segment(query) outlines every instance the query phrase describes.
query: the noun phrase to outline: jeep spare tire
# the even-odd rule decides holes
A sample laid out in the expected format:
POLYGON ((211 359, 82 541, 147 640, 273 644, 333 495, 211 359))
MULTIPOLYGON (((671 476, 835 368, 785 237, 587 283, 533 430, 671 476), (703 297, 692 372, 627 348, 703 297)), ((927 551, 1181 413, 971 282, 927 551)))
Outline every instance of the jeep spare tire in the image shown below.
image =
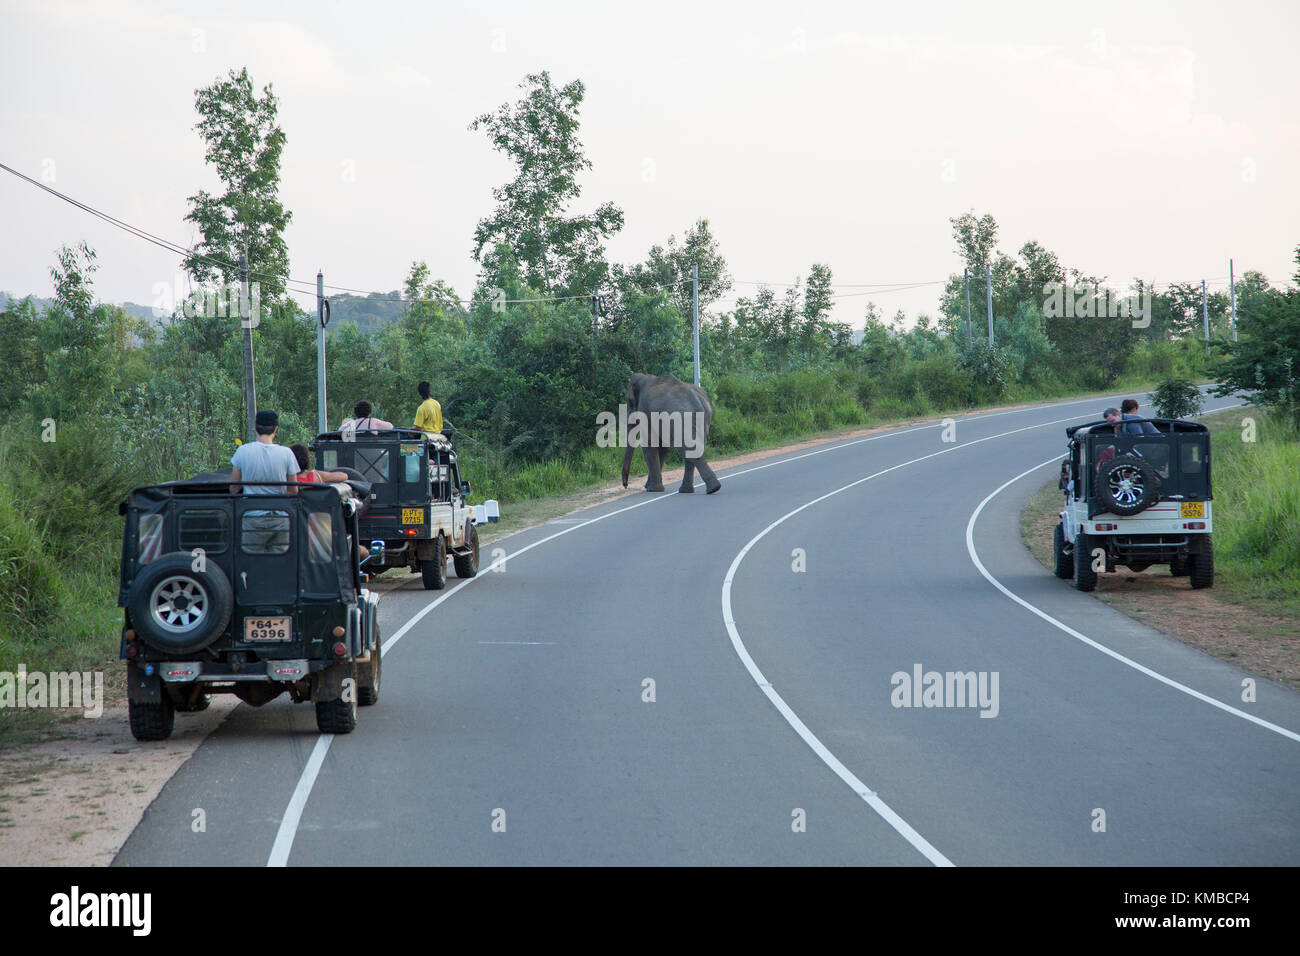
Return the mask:
POLYGON ((1123 455, 1106 461, 1098 468, 1098 493, 1105 510, 1118 516, 1133 516, 1154 505, 1158 500, 1158 475, 1148 462, 1135 456, 1123 455))
POLYGON ((197 559, 188 552, 177 552, 160 557, 144 566, 137 574, 129 592, 127 605, 133 627, 142 640, 157 650, 169 653, 189 653, 207 647, 224 631, 231 618, 233 607, 233 593, 229 580, 214 562, 201 562, 195 570, 197 559))

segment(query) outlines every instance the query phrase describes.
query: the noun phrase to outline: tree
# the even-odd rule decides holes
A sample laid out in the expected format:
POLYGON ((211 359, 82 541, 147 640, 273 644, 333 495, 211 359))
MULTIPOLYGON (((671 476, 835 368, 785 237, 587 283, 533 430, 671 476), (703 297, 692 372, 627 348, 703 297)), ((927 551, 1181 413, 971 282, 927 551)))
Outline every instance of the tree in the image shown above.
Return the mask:
POLYGON ((671 303, 683 317, 689 320, 692 313, 692 265, 698 265, 698 308, 703 317, 714 302, 731 290, 732 284, 726 260, 719 251, 717 239, 712 235, 708 219, 701 218, 686 232, 680 246, 675 236, 670 236, 666 247, 657 244, 650 249, 646 261, 627 268, 614 266, 615 285, 621 290, 634 287, 642 293, 649 294, 662 289, 668 291, 671 303))
POLYGON ((813 264, 805 282, 803 311, 803 337, 806 348, 810 348, 824 339, 829 339, 829 324, 828 320, 833 301, 832 272, 829 266, 824 264, 813 264))
POLYGON ((73 418, 100 405, 112 388, 111 374, 113 367, 108 346, 112 307, 96 306, 91 277, 97 268, 95 252, 83 242, 75 247, 62 246, 57 254, 57 264, 49 270, 55 289, 54 301, 38 327, 38 345, 43 358, 48 379, 36 390, 35 407, 42 415, 63 419, 73 418))
POLYGON ((582 194, 576 178, 581 171, 591 168, 578 139, 578 115, 586 88, 577 80, 556 89, 548 72, 527 75, 519 87, 529 92, 515 104, 504 104, 495 112, 478 116, 468 128, 487 132, 495 148, 507 154, 517 167, 514 179, 492 191, 498 205, 493 213, 479 222, 475 230, 473 256, 490 276, 498 273, 506 246, 519 264, 525 284, 555 296, 590 292, 605 282, 609 271, 604 259, 604 241, 623 226, 623 212, 611 203, 602 204, 591 215, 565 216, 565 209, 582 194))
POLYGON ((996 245, 997 223, 989 213, 977 219, 972 210, 950 220, 960 256, 964 264, 973 273, 983 274, 985 266, 989 262, 996 245))
POLYGON ((10 300, 6 308, 0 312, 0 341, 5 342, 5 374, 0 377, 0 400, 6 408, 13 410, 21 406, 29 391, 45 379, 45 359, 39 344, 40 321, 35 306, 29 297, 20 302, 10 300))
POLYGON ((269 304, 284 294, 288 270, 288 256, 283 234, 292 216, 279 201, 280 160, 286 137, 277 123, 277 100, 268 84, 257 97, 245 67, 223 79, 196 91, 195 105, 200 118, 196 126, 206 143, 205 161, 213 167, 224 188, 216 197, 204 189, 189 198, 191 208, 185 219, 196 224, 201 235, 194 254, 185 260, 185 267, 198 283, 216 282, 231 285, 239 281, 238 252, 247 244, 251 280, 259 283, 262 302, 269 304))
MULTIPOLYGON (((1226 354, 1214 371, 1220 384, 1216 393, 1226 395, 1238 390, 1254 393, 1251 400, 1258 404, 1279 407, 1295 427, 1300 427, 1300 288, 1268 292, 1255 288, 1244 300, 1238 298, 1238 313, 1241 328, 1239 342, 1220 342, 1215 346, 1226 354)), ((1291 280, 1300 287, 1300 245, 1295 252, 1296 270, 1291 280)))
POLYGON ((466 313, 453 288, 442 279, 433 280, 428 265, 422 262, 413 262, 403 288, 404 296, 407 300, 406 312, 401 321, 402 326, 409 329, 429 331, 438 334, 458 335, 464 332, 466 313))
POLYGON ((1180 419, 1189 418, 1199 413, 1204 403, 1204 399, 1199 389, 1192 381, 1176 378, 1163 381, 1156 390, 1148 395, 1159 417, 1171 419, 1180 419))

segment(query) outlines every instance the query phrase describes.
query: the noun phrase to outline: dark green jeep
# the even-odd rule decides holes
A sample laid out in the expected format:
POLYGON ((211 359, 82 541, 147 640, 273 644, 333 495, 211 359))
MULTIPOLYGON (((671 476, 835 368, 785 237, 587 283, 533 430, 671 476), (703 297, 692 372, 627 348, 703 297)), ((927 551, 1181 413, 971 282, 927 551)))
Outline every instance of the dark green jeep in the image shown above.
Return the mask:
POLYGON ((429 435, 412 427, 369 432, 331 432, 318 435, 311 444, 317 469, 346 472, 351 478, 369 483, 372 492, 369 507, 358 521, 363 541, 384 543, 375 549, 365 569, 369 574, 406 566, 414 573, 420 573, 425 589, 445 588, 447 555, 451 555, 458 578, 475 577, 479 566, 479 542, 472 509, 468 504, 469 482, 461 480, 456 450, 444 435, 429 435))
POLYGON ((377 703, 380 688, 381 644, 375 595, 363 587, 358 557, 358 521, 370 492, 363 483, 294 484, 298 491, 273 494, 231 494, 228 472, 213 472, 191 479, 135 488, 119 508, 125 518, 119 603, 125 610, 120 657, 127 661, 130 725, 139 740, 164 740, 172 733, 175 711, 205 710, 211 693, 230 693, 257 707, 287 692, 295 702, 313 701, 321 733, 350 733, 356 726, 357 706, 377 703))

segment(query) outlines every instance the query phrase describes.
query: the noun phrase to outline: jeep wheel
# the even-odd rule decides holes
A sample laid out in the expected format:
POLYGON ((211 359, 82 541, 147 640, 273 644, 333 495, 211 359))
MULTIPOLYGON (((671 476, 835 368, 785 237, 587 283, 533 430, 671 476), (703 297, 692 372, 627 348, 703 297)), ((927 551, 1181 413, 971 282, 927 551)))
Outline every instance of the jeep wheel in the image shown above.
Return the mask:
POLYGON ((1078 591, 1089 592, 1094 590, 1097 582, 1097 574, 1092 567, 1092 559, 1090 537, 1082 532, 1076 535, 1074 551, 1072 556, 1074 584, 1078 591))
POLYGON ((171 699, 164 689, 160 703, 143 703, 132 700, 128 700, 130 729, 134 738, 141 741, 161 741, 169 738, 173 732, 175 710, 171 699))
POLYGON ((424 590, 440 590, 444 588, 446 583, 446 551, 444 538, 439 534, 435 540, 435 557, 421 560, 420 567, 424 590))
POLYGON ((315 706, 318 729, 320 733, 337 734, 351 733, 357 725, 357 704, 356 695, 350 695, 352 700, 339 699, 328 701, 316 701, 315 706))
POLYGON ((1065 543, 1062 524, 1058 523, 1054 530, 1054 572, 1057 577, 1063 579, 1068 579, 1072 577, 1074 572, 1073 565, 1073 553, 1065 553, 1065 543))
POLYGON ((1170 561, 1170 575, 1173 577, 1187 577, 1190 573, 1190 563, 1188 558, 1175 558, 1170 561))
POLYGON ((132 584, 127 603, 133 627, 145 642, 156 649, 168 653, 188 653, 202 649, 214 641, 227 628, 233 609, 233 595, 230 583, 223 571, 212 562, 204 562, 201 570, 194 570, 195 558, 188 552, 176 552, 161 557, 143 567, 132 584))
POLYGON ((1107 511, 1122 517, 1133 516, 1150 507, 1158 501, 1158 475, 1148 462, 1131 455, 1123 455, 1103 463, 1098 470, 1098 489, 1100 500, 1107 511))
POLYGON ((477 531, 475 526, 471 520, 468 525, 466 537, 467 544, 470 549, 469 553, 453 555, 453 564, 457 578, 471 578, 477 575, 479 564, 479 543, 477 531))
POLYGON ((1189 577, 1192 588, 1197 589, 1207 588, 1213 586, 1214 572, 1214 560, 1212 543, 1207 536, 1203 551, 1190 554, 1188 558, 1189 577))
POLYGON ((371 706, 379 702, 382 662, 381 637, 377 620, 375 626, 375 643, 370 652, 371 658, 369 662, 361 667, 358 674, 358 703, 363 706, 371 706))

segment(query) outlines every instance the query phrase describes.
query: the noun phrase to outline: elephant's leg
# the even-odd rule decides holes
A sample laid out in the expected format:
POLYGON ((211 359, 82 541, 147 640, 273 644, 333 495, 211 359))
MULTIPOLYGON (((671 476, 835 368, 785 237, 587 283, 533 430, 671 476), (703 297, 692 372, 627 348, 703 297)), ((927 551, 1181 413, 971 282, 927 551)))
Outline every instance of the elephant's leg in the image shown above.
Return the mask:
POLYGON ((661 448, 646 446, 644 451, 648 472, 648 476, 645 490, 652 492, 661 492, 665 490, 662 481, 662 469, 661 465, 662 459, 661 448))
POLYGON ((689 457, 685 459, 685 464, 683 480, 678 493, 694 493, 694 479, 695 467, 694 460, 689 457))
POLYGON ((708 494, 712 494, 718 491, 721 487, 721 483, 702 455, 701 457, 695 460, 695 466, 698 470, 700 475, 704 480, 706 488, 708 494))

